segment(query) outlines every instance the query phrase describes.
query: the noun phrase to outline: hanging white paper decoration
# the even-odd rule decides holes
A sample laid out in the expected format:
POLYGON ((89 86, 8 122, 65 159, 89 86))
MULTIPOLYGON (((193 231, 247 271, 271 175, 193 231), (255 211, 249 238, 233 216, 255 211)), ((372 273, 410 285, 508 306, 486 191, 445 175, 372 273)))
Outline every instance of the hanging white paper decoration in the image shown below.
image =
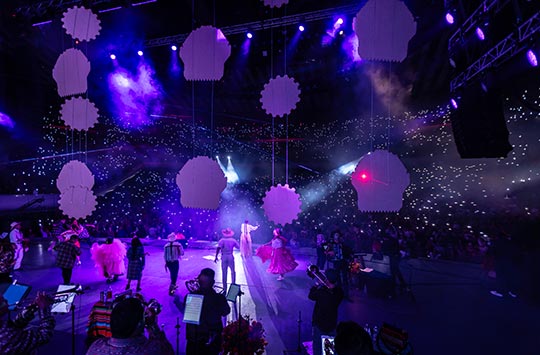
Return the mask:
POLYGON ((276 7, 278 8, 285 4, 287 4, 289 0, 263 0, 265 5, 268 6, 272 7, 276 7))
POLYGON ((301 206, 300 195, 296 193, 294 188, 290 188, 288 184, 283 185, 279 184, 270 188, 263 199, 263 208, 268 219, 276 224, 283 225, 290 223, 299 216, 298 215, 301 211, 301 206))
POLYGON ((210 209, 218 209, 221 194, 227 185, 227 180, 223 172, 216 161, 204 156, 199 156, 189 160, 182 168, 177 175, 176 180, 177 185, 180 189, 181 193, 181 203, 183 207, 191 208, 210 209))
POLYGON ((365 212, 396 212, 401 209, 403 202, 403 194, 405 190, 410 183, 410 177, 405 167, 399 158, 395 155, 385 150, 377 150, 367 154, 362 157, 356 167, 351 177, 351 181, 357 192, 359 210, 365 212))
POLYGON ((409 40, 413 37, 416 32, 416 24, 412 15, 402 0, 370 0, 358 13, 353 22, 353 28, 358 38, 358 53, 361 58, 367 60, 394 61, 401 62, 407 55, 407 49, 409 40))
POLYGON ((97 203, 96 197, 91 190, 85 187, 79 186, 77 187, 70 187, 60 195, 59 205, 64 214, 72 218, 84 218, 92 214, 96 207, 97 203))
POLYGON ((79 49, 70 48, 63 52, 59 57, 53 69, 53 77, 57 85, 59 95, 62 97, 85 93, 87 90, 87 77, 90 71, 90 63, 84 54, 79 49))
POLYGON ((300 96, 299 84, 294 79, 286 76, 278 76, 267 83, 261 93, 261 101, 263 109, 274 117, 283 116, 290 113, 296 106, 296 105, 300 100, 299 94, 300 96))
POLYGON ((92 189, 95 181, 92 173, 89 169, 84 163, 77 160, 72 160, 63 166, 60 172, 56 183, 58 190, 62 193, 73 187, 84 187, 88 189, 92 189))
POLYGON ((65 124, 73 129, 80 130, 87 130, 96 123, 99 116, 98 111, 94 104, 87 99, 79 98, 70 98, 61 106, 61 118, 65 123, 65 124))
POLYGON ((179 52, 179 55, 184 64, 184 76, 186 80, 218 80, 222 78, 224 70, 224 64, 230 55, 231 47, 227 39, 220 30, 211 26, 203 26, 193 31, 192 31, 184 42, 179 52))
POLYGON ((71 8, 64 12, 62 20, 64 29, 73 38, 82 41, 88 41, 96 38, 99 33, 101 28, 99 18, 92 11, 83 7, 76 7, 71 8))

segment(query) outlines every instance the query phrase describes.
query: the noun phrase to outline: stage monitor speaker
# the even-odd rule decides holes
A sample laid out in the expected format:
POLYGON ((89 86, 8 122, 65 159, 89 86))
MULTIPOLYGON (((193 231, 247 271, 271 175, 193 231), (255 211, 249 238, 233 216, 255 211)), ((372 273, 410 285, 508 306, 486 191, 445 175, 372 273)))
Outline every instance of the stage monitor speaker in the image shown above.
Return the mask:
POLYGON ((502 97, 497 91, 492 89, 485 92, 480 85, 472 85, 464 89, 459 105, 458 109, 453 112, 451 116, 452 127, 454 138, 458 152, 462 158, 503 158, 513 149, 509 141, 509 134, 506 124, 502 97))

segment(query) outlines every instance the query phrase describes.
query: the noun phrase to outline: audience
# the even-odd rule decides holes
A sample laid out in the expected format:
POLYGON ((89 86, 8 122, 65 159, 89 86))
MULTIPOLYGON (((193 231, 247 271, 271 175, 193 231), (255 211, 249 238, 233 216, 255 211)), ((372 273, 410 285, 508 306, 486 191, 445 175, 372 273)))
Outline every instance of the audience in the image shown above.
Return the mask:
POLYGON ((8 354, 12 355, 25 354, 29 354, 33 352, 40 346, 48 342, 52 338, 55 325, 55 320, 51 315, 50 311, 51 301, 44 293, 39 292, 36 297, 34 303, 19 313, 13 322, 5 319, 9 311, 7 301, 0 295, 0 354, 8 354), (39 312, 40 321, 38 326, 30 328, 28 326, 29 322, 34 318, 36 312, 39 312))

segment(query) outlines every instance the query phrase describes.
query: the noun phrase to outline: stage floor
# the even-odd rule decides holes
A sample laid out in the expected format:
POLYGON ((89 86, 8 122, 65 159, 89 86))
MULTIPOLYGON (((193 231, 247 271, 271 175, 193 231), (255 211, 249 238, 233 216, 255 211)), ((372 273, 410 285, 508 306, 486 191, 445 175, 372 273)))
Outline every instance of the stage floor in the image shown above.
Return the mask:
MULTIPOLYGON (((497 298, 489 294, 491 281, 484 277, 479 266, 447 262, 411 260, 402 262, 401 268, 411 287, 411 293, 398 294, 395 298, 375 298, 358 289, 351 290, 351 301, 344 301, 340 307, 340 320, 354 320, 361 324, 381 325, 384 321, 407 330, 415 355, 535 354, 540 344, 537 335, 540 309, 521 299, 497 298)), ((307 298, 310 287, 315 283, 305 274, 307 265, 316 260, 311 250, 292 250, 299 264, 298 269, 287 275, 283 281, 266 272, 267 264, 262 264, 258 257, 245 261, 235 253, 237 280, 245 294, 241 300, 241 313, 260 320, 265 328, 268 342, 267 355, 283 354, 284 350, 298 349, 298 327, 300 323, 300 339, 302 343, 311 340, 311 315, 314 303, 307 298)), ((164 307, 158 319, 173 346, 177 349, 177 334, 175 326, 179 318, 181 324, 178 340, 178 353, 183 355, 185 348, 185 325, 181 323, 183 299, 187 292, 185 281, 195 278, 202 268, 209 267, 216 271, 216 283, 221 284, 220 263, 214 264, 215 242, 198 242, 188 249, 180 263, 179 288, 174 297, 168 295, 169 275, 165 272, 162 251, 165 240, 143 240, 148 255, 142 281, 142 293, 147 298, 156 298, 164 307)), ((81 284, 87 291, 75 299, 75 329, 77 354, 85 354, 84 342, 88 317, 93 304, 99 300, 99 293, 108 289, 104 278, 97 273, 90 258, 89 245, 83 245, 82 265, 74 269, 72 282, 81 284)), ((19 282, 32 285, 31 299, 38 289, 53 292, 61 282, 61 271, 54 266, 54 256, 48 252, 46 242, 32 245, 23 262, 23 270, 14 273, 19 282)), ((71 350, 71 314, 56 315, 57 323, 54 336, 50 343, 40 349, 39 354, 69 354, 71 350)), ((114 293, 122 292, 127 284, 122 276, 119 281, 111 284, 114 293)), ((234 310, 228 319, 237 317, 234 310)))

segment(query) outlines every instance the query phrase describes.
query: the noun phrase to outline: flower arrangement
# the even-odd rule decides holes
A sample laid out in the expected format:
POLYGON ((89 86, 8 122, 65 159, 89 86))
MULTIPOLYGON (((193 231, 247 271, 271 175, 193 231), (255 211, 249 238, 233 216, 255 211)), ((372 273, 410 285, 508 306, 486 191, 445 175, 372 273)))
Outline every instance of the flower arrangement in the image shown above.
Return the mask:
POLYGON ((222 346, 223 354, 228 355, 260 355, 264 353, 265 347, 268 343, 264 337, 264 330, 262 324, 259 322, 254 320, 250 322, 249 317, 245 318, 241 316, 237 321, 231 322, 222 330, 223 341, 222 346))

